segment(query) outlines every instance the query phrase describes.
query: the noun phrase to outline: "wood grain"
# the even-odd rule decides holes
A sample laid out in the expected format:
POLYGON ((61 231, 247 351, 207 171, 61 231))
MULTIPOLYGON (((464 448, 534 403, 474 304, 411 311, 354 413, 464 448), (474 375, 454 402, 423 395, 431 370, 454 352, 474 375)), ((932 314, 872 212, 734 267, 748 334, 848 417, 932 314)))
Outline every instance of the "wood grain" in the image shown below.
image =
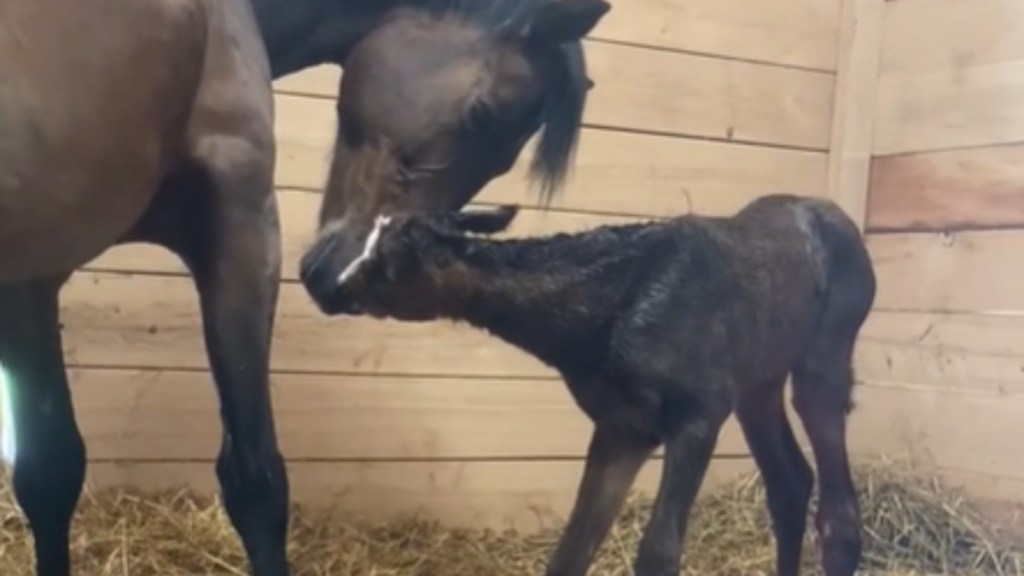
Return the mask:
POLYGON ((832 0, 764 0, 757 2, 742 0, 635 0, 616 4, 591 34, 592 38, 625 42, 734 58, 825 70, 834 70, 836 53, 836 28, 839 2, 832 0))
MULTIPOLYGON (((404 323, 360 318, 328 318, 317 310, 301 286, 289 283, 282 286, 274 335, 272 367, 277 371, 308 373, 366 373, 441 376, 479 376, 553 378, 555 373, 530 356, 478 330, 449 322, 404 323)), ((179 368, 207 370, 197 299, 191 281, 185 277, 100 273, 81 273, 73 277, 62 296, 65 353, 69 365, 94 367, 179 368)))
POLYGON ((884 155, 1014 143, 1024 141, 1024 106, 1019 105, 1024 98, 1024 59, 971 66, 963 66, 920 73, 881 77, 879 84, 874 149, 875 155, 884 155))
MULTIPOLYGON (((278 192, 279 207, 282 231, 282 277, 290 281, 296 281, 301 257, 314 238, 321 196, 313 193, 293 190, 283 190, 278 192)), ((495 236, 499 238, 545 235, 557 232, 568 232, 584 230, 600 225, 621 223, 637 221, 637 217, 555 211, 542 211, 528 208, 521 211, 508 230, 495 236)), ((184 274, 185 270, 182 264, 168 252, 152 245, 135 244, 115 247, 86 265, 85 270, 112 270, 130 272, 156 272, 184 274)))
POLYGON ((950 469, 1024 480, 1024 467, 1017 456, 1017 439, 1024 435, 1024 395, 982 393, 977 391, 968 393, 937 389, 926 384, 917 386, 882 386, 866 381, 856 388, 855 396, 856 408, 849 418, 848 435, 851 452, 861 458, 872 456, 911 457, 923 466, 938 470, 950 469))
POLYGON ((1024 313, 1024 277, 1018 273, 1024 248, 1024 231, 1009 230, 1005 231, 973 231, 948 234, 930 233, 869 234, 867 242, 878 278, 878 290, 875 302, 876 309, 891 311, 969 312, 997 315, 1016 315, 1024 313))
POLYGON ((925 231, 985 229, 1003 227, 1019 227, 1024 225, 1024 144, 892 156, 876 158, 872 164, 867 228, 872 231, 920 230, 925 231))
MULTIPOLYGON (((292 501, 309 506, 337 505, 350 517, 377 520, 417 514, 455 525, 468 525, 498 528, 513 527, 526 533, 565 520, 572 505, 582 472, 582 461, 518 462, 514 461, 442 463, 427 462, 375 463, 288 463, 292 501)), ((218 490, 212 463, 110 463, 92 462, 87 477, 91 486, 131 485, 133 489, 160 490, 184 486, 211 494, 218 490)), ((702 494, 752 469, 752 461, 714 460, 701 489, 702 494)), ((637 491, 653 496, 661 473, 661 461, 651 460, 643 468, 634 486, 637 491)))
POLYGON ((989 316, 972 314, 917 312, 894 312, 874 311, 860 333, 855 353, 856 374, 858 378, 880 385, 947 389, 964 393, 976 392, 1001 395, 1024 395, 1024 316, 989 316))
MULTIPOLYGON (((490 378, 433 378, 274 374, 273 391, 276 425, 283 453, 292 461, 326 460, 337 461, 529 459, 576 459, 585 457, 593 425, 577 407, 561 381, 490 378)), ((199 371, 74 369, 70 372, 78 422, 93 459, 145 461, 176 460, 206 460, 216 458, 222 432, 217 401, 209 373, 199 371)), ((735 421, 730 419, 720 435, 716 453, 725 456, 745 456, 749 451, 735 421)))
POLYGON ((875 139, 875 153, 881 155, 1014 143, 1024 140, 1024 109, 1019 104, 1024 95, 1024 48, 1018 40, 1024 32, 1024 5, 1016 0, 902 0, 887 3, 875 139))
POLYGON ((840 27, 840 46, 833 113, 827 190, 829 198, 837 202, 858 225, 863 228, 868 193, 870 164, 872 152, 876 90, 884 8, 884 0, 843 0, 840 27))
MULTIPOLYGON (((589 126, 797 147, 824 151, 828 149, 835 74, 787 68, 616 44, 587 42, 588 73, 596 85, 589 95, 584 121, 589 126)), ((279 93, 333 98, 337 93, 341 73, 337 67, 320 66, 280 80, 275 84, 279 93)), ((332 102, 328 102, 329 116, 319 116, 306 124, 333 129, 335 118, 332 102)))
MULTIPOLYGON (((571 175, 564 190, 551 205, 556 209, 654 216, 693 210, 708 213, 729 213, 769 189, 782 189, 808 195, 824 193, 826 156, 823 152, 796 151, 584 128, 571 175)), ((277 95, 276 133, 278 146, 276 181, 279 187, 322 191, 328 170, 334 130, 333 106, 330 101, 300 96, 277 95)), ((537 205, 538 197, 526 177, 536 137, 526 147, 510 173, 491 182, 478 198, 483 202, 508 202, 537 205)))
POLYGON ((886 3, 885 29, 881 68, 883 75, 890 76, 941 69, 960 68, 1024 59, 1024 43, 1019 42, 1024 32, 1024 4, 1016 0, 900 0, 886 3))

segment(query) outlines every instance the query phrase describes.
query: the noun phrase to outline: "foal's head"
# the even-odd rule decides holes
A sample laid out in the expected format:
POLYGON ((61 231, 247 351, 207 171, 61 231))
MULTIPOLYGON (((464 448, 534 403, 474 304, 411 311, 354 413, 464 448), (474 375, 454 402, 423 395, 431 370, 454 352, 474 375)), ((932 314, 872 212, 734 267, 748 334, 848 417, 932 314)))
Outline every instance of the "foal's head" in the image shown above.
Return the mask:
POLYGON ((506 230, 518 212, 515 206, 502 207, 426 216, 407 215, 377 218, 360 255, 341 273, 329 304, 335 309, 347 313, 364 312, 376 317, 391 317, 406 320, 424 320, 437 317, 457 299, 461 288, 468 288, 479 279, 464 266, 460 266, 460 259, 467 251, 466 234, 494 234, 506 230))
POLYGON ((540 183, 545 201, 559 188, 571 163, 590 81, 586 77, 581 40, 610 8, 604 0, 416 0, 394 10, 358 43, 345 60, 338 107, 338 130, 333 161, 320 216, 320 232, 316 243, 303 259, 301 275, 308 292, 326 313, 338 312, 332 298, 340 274, 359 254, 377 216, 456 211, 469 202, 490 180, 509 171, 532 134, 541 131, 530 174, 540 183))

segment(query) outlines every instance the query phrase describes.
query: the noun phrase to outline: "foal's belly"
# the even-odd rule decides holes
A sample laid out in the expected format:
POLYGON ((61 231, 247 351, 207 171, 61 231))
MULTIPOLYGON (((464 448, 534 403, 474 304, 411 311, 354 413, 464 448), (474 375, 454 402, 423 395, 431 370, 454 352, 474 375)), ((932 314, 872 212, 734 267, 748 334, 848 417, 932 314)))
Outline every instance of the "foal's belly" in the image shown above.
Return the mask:
POLYGON ((0 284, 68 272, 94 259, 126 233, 145 211, 169 168, 180 153, 191 107, 202 73, 206 34, 201 3, 185 0, 68 2, 64 0, 0 0, 0 265, 0 284))

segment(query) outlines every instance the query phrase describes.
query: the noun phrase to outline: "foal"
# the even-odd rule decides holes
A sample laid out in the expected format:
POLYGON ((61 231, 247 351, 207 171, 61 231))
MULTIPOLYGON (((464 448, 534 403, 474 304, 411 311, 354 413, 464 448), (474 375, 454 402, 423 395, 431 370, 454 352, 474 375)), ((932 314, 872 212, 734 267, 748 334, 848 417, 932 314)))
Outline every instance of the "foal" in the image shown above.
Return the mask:
POLYGON ((822 539, 824 572, 829 576, 850 576, 858 566, 861 549, 859 507, 847 460, 845 422, 852 405, 852 349, 875 296, 875 276, 869 256, 854 223, 833 202, 772 194, 754 201, 731 218, 684 216, 659 222, 603 227, 583 233, 504 241, 469 237, 464 232, 492 233, 504 230, 516 214, 515 208, 441 216, 380 218, 362 256, 339 277, 335 296, 374 316, 419 321, 441 318, 467 321, 532 354, 560 372, 577 403, 595 425, 574 510, 547 570, 549 576, 583 576, 641 467, 658 445, 665 445, 664 469, 654 508, 634 562, 637 576, 677 576, 689 512, 710 461, 723 420, 734 410, 764 479, 776 542, 778 575, 797 575, 813 474, 795 439, 783 406, 783 386, 791 374, 796 408, 808 432, 820 475, 820 507, 816 523, 822 539))

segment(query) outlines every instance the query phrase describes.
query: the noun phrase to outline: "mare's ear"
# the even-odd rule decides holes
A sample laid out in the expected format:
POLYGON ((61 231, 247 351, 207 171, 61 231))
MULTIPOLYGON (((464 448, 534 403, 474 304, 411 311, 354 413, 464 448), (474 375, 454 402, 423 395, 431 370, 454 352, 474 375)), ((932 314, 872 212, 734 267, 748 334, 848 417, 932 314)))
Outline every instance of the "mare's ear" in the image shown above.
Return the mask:
POLYGON ((606 0, 555 0, 547 4, 536 16, 527 30, 527 42, 539 47, 555 47, 568 42, 578 41, 590 33, 604 15, 612 8, 606 0))
POLYGON ((486 234, 493 234, 506 230, 518 213, 518 207, 514 205, 504 205, 493 208, 468 210, 459 212, 451 216, 451 223, 459 232, 486 234))

